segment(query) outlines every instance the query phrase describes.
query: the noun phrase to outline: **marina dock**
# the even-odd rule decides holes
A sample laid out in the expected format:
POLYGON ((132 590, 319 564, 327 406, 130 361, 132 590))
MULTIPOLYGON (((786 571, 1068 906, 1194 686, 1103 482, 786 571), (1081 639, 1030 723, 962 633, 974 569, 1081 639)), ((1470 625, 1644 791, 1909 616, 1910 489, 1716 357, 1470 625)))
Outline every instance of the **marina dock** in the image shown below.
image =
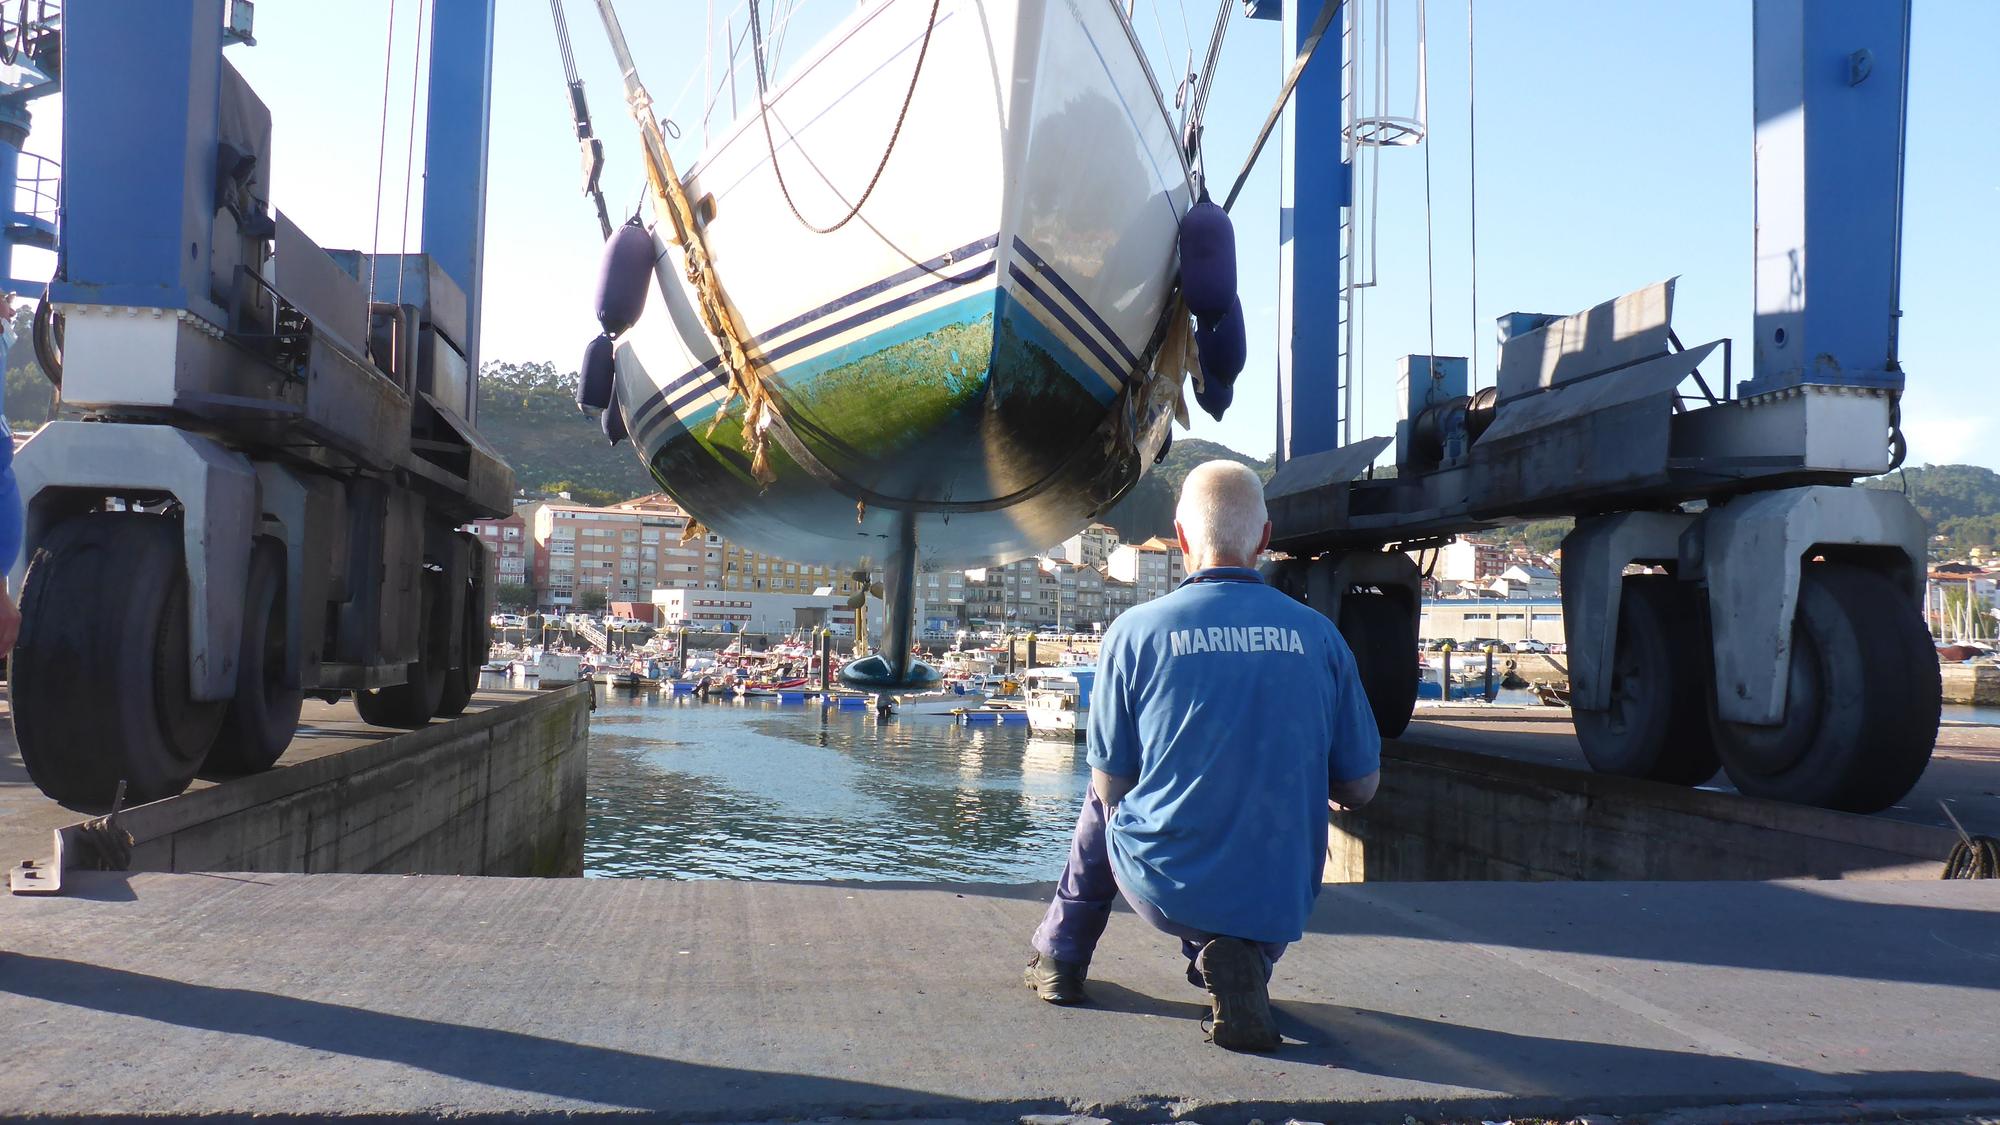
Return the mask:
POLYGON ((1305 939, 1279 963, 1272 992, 1287 1044, 1273 1056, 1236 1055, 1205 1045, 1174 944, 1120 910, 1092 970, 1093 1005, 1064 1011, 1036 1002, 1018 980, 1046 887, 87 873, 72 896, 0 903, 0 1020, 25 1061, 0 1071, 0 1113, 109 1116, 540 1120, 756 1121, 837 1117, 1002 1121, 1025 1114, 1086 1114, 1126 1121, 1474 1121, 1752 1104, 1765 1120, 1963 1119, 2000 1112, 2000 882, 1395 884, 1327 888, 1305 939))

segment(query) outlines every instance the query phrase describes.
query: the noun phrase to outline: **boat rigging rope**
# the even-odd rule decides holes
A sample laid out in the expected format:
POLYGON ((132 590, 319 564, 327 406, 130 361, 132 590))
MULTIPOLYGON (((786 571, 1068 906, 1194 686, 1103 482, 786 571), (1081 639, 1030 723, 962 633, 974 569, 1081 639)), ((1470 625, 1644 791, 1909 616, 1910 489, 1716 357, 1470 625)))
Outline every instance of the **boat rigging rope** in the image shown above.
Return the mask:
POLYGON ((1326 0, 1280 89, 1278 96, 1257 134, 1243 165, 1222 204, 1225 211, 1229 210, 1239 195, 1303 73, 1316 51, 1334 15, 1348 0, 1326 0))
POLYGON ((1467 96, 1468 138, 1469 273, 1472 324, 1469 392, 1477 392, 1479 388, 1479 358, 1481 322, 1478 303, 1477 239, 1477 200, 1476 177, 1477 157, 1476 134, 1476 82, 1474 24, 1475 0, 1467 0, 1467 56, 1468 78, 1467 96))
POLYGON ((378 129, 378 157, 375 181, 374 218, 371 230, 371 248, 368 284, 368 299, 372 301, 375 296, 376 260, 379 256, 382 187, 386 150, 388 102, 392 70, 397 0, 390 0, 386 38, 381 114, 378 129))
POLYGON ((752 54, 758 90, 758 113, 775 177, 789 209, 800 224, 816 234, 829 234, 842 228, 857 216, 876 188, 898 141, 915 93, 937 22, 942 0, 933 0, 929 17, 913 72, 888 142, 865 189, 843 217, 829 226, 819 226, 806 219, 791 195, 776 150, 771 128, 759 0, 750 0, 748 5, 752 42, 752 54))
POLYGON ((413 52, 409 124, 406 145, 406 158, 402 197, 403 206, 401 230, 397 247, 399 258, 397 274, 396 303, 400 306, 403 302, 406 271, 400 256, 407 251, 408 243, 409 204, 414 155, 414 143, 420 78, 423 68, 423 42, 425 27, 425 11, 427 0, 418 0, 416 42, 413 52))
MULTIPOLYGON (((1427 361, 1432 382, 1441 381, 1442 375, 1436 361, 1437 352, 1433 239, 1433 204, 1431 166, 1431 137, 1428 126, 1427 99, 1428 71, 1427 49, 1426 0, 1418 0, 1417 9, 1418 44, 1418 119, 1425 122, 1426 128, 1423 140, 1424 154, 1424 202, 1426 250, 1427 311, 1429 330, 1429 351, 1427 361)), ((1386 38, 1386 26, 1382 30, 1386 38)))
POLYGON ((1940 807, 1959 837, 1959 841, 1954 844, 1940 877, 1944 879, 1985 879, 2000 878, 2000 840, 1990 835, 1969 835, 1946 803, 1940 799, 1940 807))
POLYGON ((549 0, 550 7, 566 84, 576 138, 584 154, 586 171, 584 192, 592 198, 602 238, 609 239, 612 230, 601 182, 602 148, 595 137, 582 82, 577 72, 562 0, 549 0))

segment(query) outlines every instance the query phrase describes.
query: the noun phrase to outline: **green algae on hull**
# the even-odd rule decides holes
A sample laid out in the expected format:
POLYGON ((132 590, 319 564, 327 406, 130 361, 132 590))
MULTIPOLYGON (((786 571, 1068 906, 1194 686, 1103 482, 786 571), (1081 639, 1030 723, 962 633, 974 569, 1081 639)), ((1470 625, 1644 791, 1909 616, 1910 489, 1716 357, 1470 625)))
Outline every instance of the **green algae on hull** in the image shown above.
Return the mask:
MULTIPOLYGON (((855 463, 893 458, 920 443, 979 399, 986 389, 993 334, 991 313, 976 320, 946 325, 915 339, 898 343, 811 376, 801 386, 784 385, 780 393, 802 441, 829 466, 853 468, 855 463)), ((706 452, 750 484, 743 439, 743 414, 741 402, 732 405, 712 430, 707 416, 689 423, 693 438, 706 452)), ((779 443, 770 442, 766 452, 771 470, 782 480, 804 472, 779 443)))

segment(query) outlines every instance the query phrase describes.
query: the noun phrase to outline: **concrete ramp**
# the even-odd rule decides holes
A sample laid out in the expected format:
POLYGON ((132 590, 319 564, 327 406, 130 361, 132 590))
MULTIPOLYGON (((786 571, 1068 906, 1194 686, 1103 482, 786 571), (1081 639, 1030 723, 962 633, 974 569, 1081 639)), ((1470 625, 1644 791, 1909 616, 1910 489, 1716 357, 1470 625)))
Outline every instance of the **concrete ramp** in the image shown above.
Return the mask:
POLYGON ((1990 1113, 2000 1100, 2000 882, 1423 884, 1328 887, 1307 938, 1279 964, 1274 992, 1288 1044, 1273 1057, 1240 1056, 1204 1045, 1176 945, 1121 911, 1091 973, 1095 1006, 1063 1011, 1037 1003, 1017 978, 1042 901, 1038 888, 849 886, 343 875, 80 874, 75 897, 0 900, 0 1016, 14 1064, 0 1069, 0 1114, 590 1118, 745 1121, 837 1115, 976 1119, 1081 1111, 1135 1121, 1476 1119, 1759 1103, 1732 1121, 1806 1104, 1805 1120, 1990 1113))

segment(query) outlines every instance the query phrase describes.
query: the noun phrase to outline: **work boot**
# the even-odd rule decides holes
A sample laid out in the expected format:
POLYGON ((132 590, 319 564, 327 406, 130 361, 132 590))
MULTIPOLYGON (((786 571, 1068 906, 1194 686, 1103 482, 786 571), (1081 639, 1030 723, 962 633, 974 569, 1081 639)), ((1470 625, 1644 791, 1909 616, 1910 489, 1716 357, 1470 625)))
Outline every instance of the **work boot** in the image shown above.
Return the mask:
POLYGON ((1264 1052, 1276 1050, 1282 1042, 1269 1004, 1264 959, 1260 950, 1239 939, 1223 937, 1210 940, 1197 955, 1196 966, 1211 997, 1212 1015, 1208 1038, 1217 1045, 1230 1050, 1264 1052))
POLYGON ((1039 998, 1051 1004, 1072 1005, 1084 1003, 1088 999, 1083 987, 1087 966, 1082 963, 1065 961, 1038 952, 1025 968, 1023 978, 1025 985, 1036 992, 1039 998))

